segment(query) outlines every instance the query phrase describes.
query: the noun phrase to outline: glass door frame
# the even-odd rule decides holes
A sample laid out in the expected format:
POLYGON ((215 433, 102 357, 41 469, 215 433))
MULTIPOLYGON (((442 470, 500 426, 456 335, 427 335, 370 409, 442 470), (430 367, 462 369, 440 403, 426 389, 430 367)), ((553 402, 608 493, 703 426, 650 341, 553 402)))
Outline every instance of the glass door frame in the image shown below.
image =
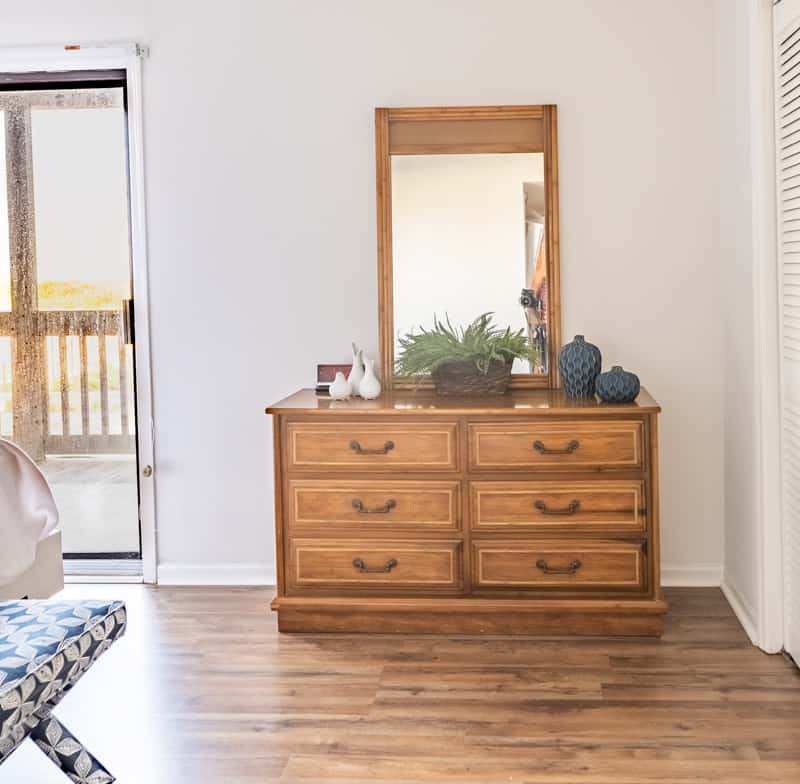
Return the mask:
MULTIPOLYGON (((142 61, 148 54, 147 48, 135 43, 107 45, 89 45, 71 44, 63 46, 15 47, 0 49, 0 81, 5 75, 9 81, 40 81, 56 83, 78 72, 85 72, 86 82, 92 78, 90 72, 119 71, 124 81, 127 103, 128 169, 131 244, 131 264, 133 297, 135 302, 134 327, 136 338, 134 349, 136 376, 135 390, 138 427, 136 436, 139 459, 139 509, 143 578, 146 583, 157 583, 157 553, 155 503, 154 440, 149 313, 147 241, 144 172, 142 97, 142 61)), ((36 348, 32 339, 28 348, 36 348)), ((39 416, 46 416, 46 411, 40 411, 39 416)))

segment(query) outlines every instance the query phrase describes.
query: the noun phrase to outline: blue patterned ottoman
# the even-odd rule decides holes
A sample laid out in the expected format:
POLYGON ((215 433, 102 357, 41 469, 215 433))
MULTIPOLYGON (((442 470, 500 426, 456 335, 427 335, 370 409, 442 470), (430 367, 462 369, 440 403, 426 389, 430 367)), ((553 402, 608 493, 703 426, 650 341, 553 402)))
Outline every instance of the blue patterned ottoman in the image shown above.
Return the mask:
POLYGON ((52 714, 52 709, 107 648, 124 633, 126 622, 125 605, 119 601, 46 601, 0 601, 0 766, 25 738, 30 736, 41 750, 76 784, 106 784, 115 778, 100 764, 52 714))

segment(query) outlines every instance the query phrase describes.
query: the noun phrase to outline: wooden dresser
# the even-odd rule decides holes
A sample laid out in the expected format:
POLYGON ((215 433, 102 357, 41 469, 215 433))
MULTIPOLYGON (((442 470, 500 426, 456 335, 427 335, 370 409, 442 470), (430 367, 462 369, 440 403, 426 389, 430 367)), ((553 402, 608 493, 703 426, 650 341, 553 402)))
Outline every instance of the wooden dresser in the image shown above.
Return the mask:
POLYGON ((378 400, 334 401, 305 389, 267 409, 274 419, 277 567, 278 591, 272 606, 278 613, 281 632, 361 631, 388 632, 659 635, 665 610, 659 580, 657 404, 644 389, 634 405, 614 405, 565 399, 561 390, 516 390, 496 399, 444 398, 429 392, 388 392, 378 400))

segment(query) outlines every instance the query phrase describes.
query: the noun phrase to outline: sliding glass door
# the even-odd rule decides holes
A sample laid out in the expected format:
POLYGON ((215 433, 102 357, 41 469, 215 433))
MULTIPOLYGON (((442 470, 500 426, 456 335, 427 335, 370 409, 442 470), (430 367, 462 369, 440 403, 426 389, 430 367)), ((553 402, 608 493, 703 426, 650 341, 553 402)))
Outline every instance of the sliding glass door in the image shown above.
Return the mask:
POLYGON ((38 462, 51 483, 61 512, 65 556, 81 558, 140 558, 134 379, 131 270, 125 74, 83 72, 74 81, 63 75, 58 83, 2 84, 0 114, 2 120, 0 177, 6 186, 0 197, 0 436, 14 440, 38 462))

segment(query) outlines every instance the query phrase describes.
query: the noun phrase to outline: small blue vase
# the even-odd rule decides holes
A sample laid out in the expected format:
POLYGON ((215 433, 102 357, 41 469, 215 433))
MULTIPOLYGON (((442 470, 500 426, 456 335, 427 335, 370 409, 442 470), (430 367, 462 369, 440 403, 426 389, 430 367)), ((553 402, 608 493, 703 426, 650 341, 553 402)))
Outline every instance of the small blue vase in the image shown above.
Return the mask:
POLYGON ((601 370, 601 354, 599 349, 593 344, 586 342, 583 335, 576 335, 571 343, 564 345, 560 350, 558 360, 562 384, 567 397, 575 399, 588 398, 592 397, 594 393, 596 380, 601 370))
POLYGON ((640 392, 640 382, 638 377, 633 373, 626 371, 620 366, 614 366, 611 370, 599 375, 596 382, 596 391, 601 400, 608 403, 628 403, 634 401, 640 392))

